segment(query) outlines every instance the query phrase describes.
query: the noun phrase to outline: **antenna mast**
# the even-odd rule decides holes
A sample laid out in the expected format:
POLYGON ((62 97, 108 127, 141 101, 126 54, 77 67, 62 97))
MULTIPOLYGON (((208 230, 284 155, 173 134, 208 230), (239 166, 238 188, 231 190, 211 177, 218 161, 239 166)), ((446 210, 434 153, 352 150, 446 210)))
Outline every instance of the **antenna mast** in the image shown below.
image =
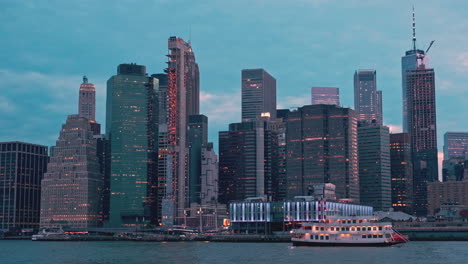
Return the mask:
POLYGON ((416 51, 416 26, 415 17, 415 13, 414 4, 412 10, 413 11, 412 14, 412 22, 413 38, 412 37, 413 44, 413 50, 416 51))

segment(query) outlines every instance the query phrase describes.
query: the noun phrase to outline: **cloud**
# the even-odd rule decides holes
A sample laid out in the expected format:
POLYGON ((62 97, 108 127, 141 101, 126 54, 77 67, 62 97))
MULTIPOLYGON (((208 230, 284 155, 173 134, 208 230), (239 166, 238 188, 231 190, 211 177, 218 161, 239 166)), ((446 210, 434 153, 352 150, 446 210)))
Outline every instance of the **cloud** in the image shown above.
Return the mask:
POLYGON ((442 181, 442 171, 443 165, 442 167, 444 155, 443 152, 438 152, 438 160, 439 172, 439 176, 438 174, 439 181, 442 181))
POLYGON ((277 98, 278 104, 277 108, 280 109, 287 109, 297 107, 301 107, 305 105, 310 105, 311 101, 310 95, 306 95, 302 96, 293 96, 279 97, 277 98))
POLYGON ((14 112, 16 108, 16 105, 3 96, 0 96, 0 111, 10 113, 14 112))
POLYGON ((224 124, 228 124, 228 122, 239 122, 241 117, 240 112, 241 106, 240 93, 220 93, 218 94, 201 91, 200 95, 200 99, 201 109, 202 113, 209 117, 210 122, 223 122, 224 124))
POLYGON ((401 133, 402 131, 402 126, 400 125, 386 124, 387 127, 388 125, 390 132, 391 133, 401 133))

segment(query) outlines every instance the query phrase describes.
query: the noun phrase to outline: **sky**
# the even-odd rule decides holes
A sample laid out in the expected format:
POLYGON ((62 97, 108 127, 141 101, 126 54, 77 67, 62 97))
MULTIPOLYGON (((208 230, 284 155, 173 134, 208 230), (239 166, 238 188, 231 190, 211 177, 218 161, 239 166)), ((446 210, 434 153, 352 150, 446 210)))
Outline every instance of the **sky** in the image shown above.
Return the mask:
POLYGON ((97 86, 97 121, 104 125, 106 82, 115 73, 119 63, 133 63, 147 65, 148 73, 161 73, 165 67, 168 37, 177 36, 191 41, 200 68, 201 90, 201 112, 209 117, 209 139, 217 143, 218 131, 228 129, 228 124, 240 121, 240 104, 241 70, 248 68, 264 68, 277 79, 277 94, 278 108, 290 108, 310 104, 310 86, 339 86, 342 106, 353 107, 353 75, 356 69, 377 69, 377 88, 383 91, 384 122, 395 133, 400 132, 402 119, 401 76, 401 57, 411 46, 411 10, 413 4, 416 10, 417 46, 425 51, 431 40, 436 40, 429 53, 429 61, 436 73, 437 117, 439 153, 443 151, 443 134, 448 131, 468 131, 468 123, 465 118, 468 114, 468 36, 468 2, 461 0, 436 1, 340 0, 189 0, 142 0, 138 1, 54 0, 45 1, 1 0, 0 6, 0 141, 23 141, 53 146, 67 115, 77 113, 78 91, 84 74, 97 86))

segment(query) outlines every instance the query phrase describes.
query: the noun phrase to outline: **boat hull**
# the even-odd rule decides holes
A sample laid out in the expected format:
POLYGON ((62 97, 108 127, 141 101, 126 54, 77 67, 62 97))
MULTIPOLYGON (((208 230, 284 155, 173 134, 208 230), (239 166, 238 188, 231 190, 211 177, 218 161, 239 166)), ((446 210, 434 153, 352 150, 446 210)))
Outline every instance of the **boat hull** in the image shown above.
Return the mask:
POLYGON ((368 243, 350 243, 330 242, 310 242, 296 241, 292 241, 294 247, 295 246, 306 246, 327 247, 386 247, 394 245, 404 243, 402 242, 388 242, 368 243))

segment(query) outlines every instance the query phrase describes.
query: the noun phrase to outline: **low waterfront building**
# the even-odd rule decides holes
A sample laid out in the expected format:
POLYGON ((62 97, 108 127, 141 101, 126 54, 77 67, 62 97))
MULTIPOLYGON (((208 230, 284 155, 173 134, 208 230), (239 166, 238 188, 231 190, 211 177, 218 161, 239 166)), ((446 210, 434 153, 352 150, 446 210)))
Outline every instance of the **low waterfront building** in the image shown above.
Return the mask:
POLYGON ((463 181, 458 181, 436 182, 432 182, 428 183, 428 215, 433 215, 441 211, 442 205, 447 204, 455 204, 463 206, 468 206, 468 180, 463 181))
POLYGON ((231 230, 236 233, 262 233, 269 234, 273 232, 289 231, 294 228, 300 226, 302 222, 318 221, 322 219, 326 219, 330 216, 369 216, 373 215, 373 207, 354 204, 334 202, 330 202, 323 200, 316 200, 309 196, 300 196, 292 200, 281 202, 271 202, 260 199, 250 199, 245 201, 230 203, 229 208, 230 214, 231 230))

